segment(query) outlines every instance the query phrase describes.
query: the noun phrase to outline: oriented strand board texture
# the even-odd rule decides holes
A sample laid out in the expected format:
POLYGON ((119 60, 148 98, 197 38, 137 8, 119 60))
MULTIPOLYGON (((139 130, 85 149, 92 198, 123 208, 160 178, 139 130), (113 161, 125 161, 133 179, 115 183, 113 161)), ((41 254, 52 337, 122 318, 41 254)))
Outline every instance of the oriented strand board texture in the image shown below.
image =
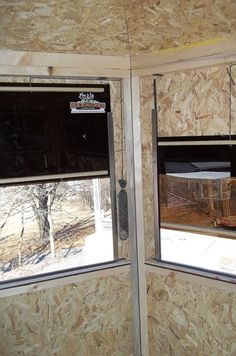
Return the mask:
POLYGON ((128 23, 131 51, 133 55, 152 53, 160 50, 177 47, 183 45, 187 45, 202 41, 221 37, 236 36, 236 4, 235 0, 207 0, 203 1, 187 0, 130 0, 129 5, 127 5, 128 23))
POLYGON ((149 348, 150 356, 162 355, 163 356, 207 356, 211 355, 228 356, 232 356, 236 355, 236 293, 231 291, 227 291, 227 284, 226 290, 208 286, 202 284, 181 279, 174 273, 165 274, 148 272, 147 277, 148 321, 149 333, 149 348))
MULTIPOLYGON (((111 107, 113 116, 114 128, 114 135, 115 157, 115 163, 116 185, 117 195, 121 189, 118 180, 122 177, 127 178, 126 173, 126 156, 125 143, 124 126, 123 107, 123 103, 122 88, 121 83, 117 81, 112 81, 114 82, 110 82, 111 88, 111 107)), ((118 250, 120 258, 129 258, 129 240, 125 241, 118 239, 118 250)))
POLYGON ((179 136, 214 135, 229 134, 230 91, 230 80, 228 72, 229 68, 225 66, 220 67, 211 67, 202 69, 179 72, 164 75, 162 78, 157 79, 157 99, 160 110, 158 115, 159 125, 159 136, 179 136))
POLYGON ((33 356, 44 356, 48 355, 63 356, 127 356, 132 355, 132 346, 131 315, 130 298, 129 275, 126 273, 63 286, 41 290, 36 292, 0 299, 0 356, 28 355, 33 356))
POLYGON ((30 51, 70 53, 88 54, 111 55, 128 54, 127 35, 124 12, 123 0, 81 0, 77 1, 71 0, 52 0, 48 1, 44 0, 39 1, 29 0, 1 0, 0 5, 1 20, 0 27, 0 49, 6 49, 30 51))
POLYGON ((236 63, 235 65, 231 67, 231 111, 232 129, 232 133, 236 134, 236 63))
POLYGON ((0 5, 1 20, 0 27, 0 48, 7 49, 29 51, 90 54, 115 55, 128 54, 130 49, 132 55, 146 54, 169 48, 192 44, 199 41, 204 41, 208 39, 223 38, 235 36, 236 28, 236 0, 208 0, 204 1, 186 0, 132 0, 128 1, 120 0, 65 0, 36 1, 30 0, 1 0, 0 5))
POLYGON ((152 110, 154 106, 153 93, 153 78, 144 78, 140 80, 141 119, 141 129, 142 151, 142 165, 143 183, 144 219, 145 243, 145 253, 146 257, 153 257, 155 249, 154 242, 154 234, 153 199, 152 159, 152 110))

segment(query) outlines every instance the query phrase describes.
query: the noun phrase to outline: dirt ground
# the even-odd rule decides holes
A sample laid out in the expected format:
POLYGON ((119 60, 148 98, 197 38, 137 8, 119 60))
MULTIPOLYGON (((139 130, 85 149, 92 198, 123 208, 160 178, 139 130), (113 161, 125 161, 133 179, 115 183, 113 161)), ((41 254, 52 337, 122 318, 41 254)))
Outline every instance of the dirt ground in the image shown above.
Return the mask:
MULTIPOLYGON (((218 226, 218 228, 214 228, 214 221, 216 216, 214 216, 214 211, 204 210, 200 210, 197 204, 187 202, 182 199, 172 195, 168 195, 167 203, 160 205, 160 214, 161 222, 164 226, 165 223, 180 224, 195 227, 206 228, 211 229, 215 229, 216 234, 222 237, 228 237, 229 233, 233 233, 230 238, 236 238, 236 228, 228 228, 224 226, 218 226), (224 232, 227 232, 227 236, 224 236, 224 232)), ((219 214, 219 211, 216 212, 219 214)))

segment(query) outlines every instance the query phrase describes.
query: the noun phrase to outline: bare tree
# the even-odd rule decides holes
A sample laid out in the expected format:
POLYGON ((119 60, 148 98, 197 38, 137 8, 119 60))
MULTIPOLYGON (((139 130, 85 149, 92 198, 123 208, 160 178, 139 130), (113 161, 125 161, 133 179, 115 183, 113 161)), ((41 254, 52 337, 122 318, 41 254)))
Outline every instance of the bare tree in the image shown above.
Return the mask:
POLYGON ((22 249, 25 230, 26 214, 28 217, 31 210, 33 213, 30 218, 31 221, 36 221, 39 229, 39 238, 43 244, 50 243, 51 258, 55 258, 55 253, 53 224, 51 215, 54 202, 57 196, 60 198, 62 194, 65 194, 65 187, 62 183, 58 182, 56 183, 45 183, 25 185, 14 187, 6 188, 7 190, 5 200, 6 198, 5 204, 7 208, 5 212, 2 216, 2 222, 0 226, 0 233, 8 222, 10 218, 14 217, 16 215, 21 214, 21 228, 18 241, 18 266, 21 266, 23 262, 23 258, 22 249), (63 188, 57 193, 61 185, 63 188))
POLYGON ((51 215, 52 207, 56 197, 58 188, 60 183, 43 183, 30 186, 29 193, 29 197, 31 198, 30 203, 32 207, 34 214, 36 220, 38 225, 40 238, 42 242, 47 242, 49 238, 52 234, 52 228, 51 215))
MULTIPOLYGON (((3 246, 11 240, 11 248, 3 249, 0 270, 7 272, 18 266, 23 266, 30 263, 37 263, 49 255, 53 258, 56 256, 56 246, 58 249, 58 255, 68 255, 80 235, 80 231, 91 231, 94 225, 94 211, 92 191, 92 179, 87 180, 78 180, 67 182, 45 182, 25 184, 1 188, 0 215, 0 242, 3 246), (68 248, 69 239, 71 242, 68 248), (63 218, 60 220, 61 213, 63 218)), ((101 208, 107 210, 109 206, 109 184, 102 181, 104 193, 101 197, 102 201, 101 208)))

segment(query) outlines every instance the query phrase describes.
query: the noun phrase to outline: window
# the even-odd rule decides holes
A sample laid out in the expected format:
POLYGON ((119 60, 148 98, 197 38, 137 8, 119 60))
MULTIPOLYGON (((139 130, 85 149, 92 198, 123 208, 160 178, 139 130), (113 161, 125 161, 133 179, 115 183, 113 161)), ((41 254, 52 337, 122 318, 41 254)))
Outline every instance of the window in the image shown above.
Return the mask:
POLYGON ((0 280, 2 281, 58 271, 85 265, 113 260, 112 219, 110 193, 110 178, 105 178, 94 179, 48 182, 0 187, 0 280))
POLYGON ((109 162, 107 114, 110 110, 110 102, 109 85, 100 86, 96 85, 90 86, 75 85, 59 86, 43 86, 39 84, 28 86, 20 84, 9 85, 0 83, 0 113, 1 117, 0 126, 0 179, 19 178, 34 180, 40 176, 52 176, 64 174, 70 175, 82 173, 87 176, 96 175, 107 175, 109 171, 109 162))
POLYGON ((159 139, 158 148, 159 203, 161 258, 162 260, 229 274, 236 274, 236 150, 236 137, 192 137, 176 138, 172 137, 159 139))
POLYGON ((48 274, 77 268, 82 266, 106 262, 114 260, 116 226, 114 176, 114 154, 112 124, 110 112, 110 89, 108 84, 100 85, 51 85, 36 83, 31 85, 0 83, 0 112, 1 116, 0 131, 0 196, 0 282, 48 274))

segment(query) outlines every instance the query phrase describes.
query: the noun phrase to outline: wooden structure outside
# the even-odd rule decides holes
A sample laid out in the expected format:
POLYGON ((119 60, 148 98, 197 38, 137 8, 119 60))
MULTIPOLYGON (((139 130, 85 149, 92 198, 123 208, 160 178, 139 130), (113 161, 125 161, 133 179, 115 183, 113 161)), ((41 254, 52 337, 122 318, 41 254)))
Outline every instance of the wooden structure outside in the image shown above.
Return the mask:
POLYGON ((223 213, 221 218, 215 218, 214 223, 215 227, 221 226, 225 227, 236 228, 236 178, 230 178, 228 179, 223 181, 222 184, 223 187, 222 192, 222 197, 223 213))

